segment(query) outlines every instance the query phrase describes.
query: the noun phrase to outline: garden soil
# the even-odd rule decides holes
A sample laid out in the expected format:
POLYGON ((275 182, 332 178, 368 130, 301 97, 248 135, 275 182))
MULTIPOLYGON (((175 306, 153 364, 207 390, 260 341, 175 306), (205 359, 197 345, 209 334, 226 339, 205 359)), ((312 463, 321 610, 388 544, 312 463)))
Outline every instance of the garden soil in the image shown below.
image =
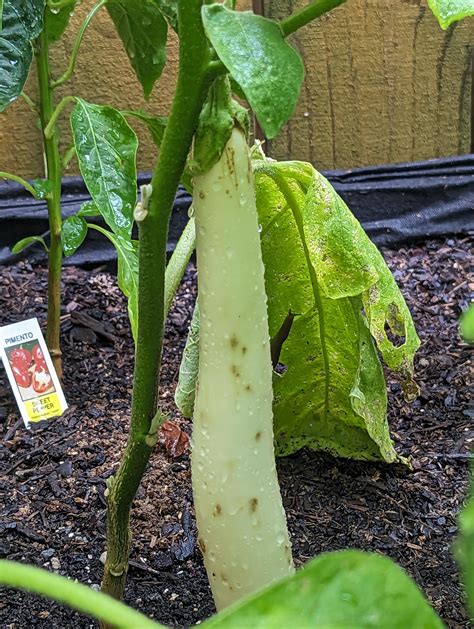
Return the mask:
MULTIPOLYGON (((468 482, 469 448, 473 438, 473 409, 468 407, 469 348, 458 339, 457 320, 474 286, 469 268, 472 240, 466 239, 435 241, 383 252, 409 304, 423 344, 415 362, 422 395, 410 406, 402 400, 399 383, 390 377, 389 420, 397 451, 411 460, 413 468, 345 460, 306 450, 277 462, 297 566, 322 552, 351 547, 374 551, 392 557, 412 575, 449 627, 468 627, 452 546, 457 533, 456 517, 465 497, 468 482)), ((65 392, 70 406, 64 417, 27 432, 22 425, 3 371, 0 376, 0 556, 45 567, 99 589, 102 572, 101 556, 105 545, 105 481, 116 470, 127 433, 132 380, 133 347, 123 298, 112 275, 100 268, 90 272, 72 267, 64 269, 62 332, 65 392)), ((191 422, 181 419, 173 404, 173 392, 196 289, 196 271, 190 267, 167 323, 161 401, 171 420, 166 440, 157 447, 135 502, 132 521, 133 548, 125 601, 167 625, 188 626, 213 614, 213 605, 196 539, 188 451, 180 455, 192 430, 191 422)), ((44 325, 46 314, 46 271, 23 262, 15 267, 2 267, 0 278, 0 324, 36 316, 44 325)), ((50 601, 5 589, 0 594, 0 627, 92 627, 95 623, 50 601)))

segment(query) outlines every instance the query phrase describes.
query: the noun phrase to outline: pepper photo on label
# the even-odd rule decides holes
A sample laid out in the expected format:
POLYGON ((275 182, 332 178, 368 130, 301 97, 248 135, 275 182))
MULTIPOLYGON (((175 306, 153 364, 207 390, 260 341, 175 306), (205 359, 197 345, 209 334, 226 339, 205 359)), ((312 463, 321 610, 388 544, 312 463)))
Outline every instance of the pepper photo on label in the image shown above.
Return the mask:
POLYGON ((37 339, 35 339, 12 347, 6 350, 7 356, 21 397, 23 401, 27 401, 45 394, 55 392, 52 377, 47 366, 43 352, 37 339))

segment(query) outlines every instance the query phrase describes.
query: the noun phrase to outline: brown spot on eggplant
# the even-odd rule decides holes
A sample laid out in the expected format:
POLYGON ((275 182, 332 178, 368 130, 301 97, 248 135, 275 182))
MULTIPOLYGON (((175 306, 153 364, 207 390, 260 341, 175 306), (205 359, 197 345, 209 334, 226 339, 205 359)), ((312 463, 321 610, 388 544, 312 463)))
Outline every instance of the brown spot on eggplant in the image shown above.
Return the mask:
POLYGON ((206 546, 203 538, 202 537, 198 537, 198 544, 201 551, 203 555, 205 554, 206 550, 206 546))
POLYGON ((233 374, 236 378, 239 378, 241 374, 237 366, 236 365, 232 365, 231 368, 231 370, 233 374))
POLYGON ((249 392, 253 389, 252 388, 250 384, 248 384, 245 386, 245 390, 249 392))
POLYGON ((256 498, 251 498, 249 502, 250 510, 253 514, 256 511, 258 503, 258 499, 256 498))
POLYGON ((222 511, 222 508, 220 504, 217 504, 216 503, 213 514, 215 518, 216 517, 220 515, 222 511))
POLYGON ((236 336, 234 335, 233 334, 230 340, 230 344, 232 348, 238 347, 237 346, 239 342, 236 336))
POLYGON ((248 347, 244 346, 242 348, 242 354, 246 354, 247 350, 247 348, 248 347))
POLYGON ((199 192, 199 197, 202 199, 206 198, 205 197, 205 193, 202 191, 199 192))

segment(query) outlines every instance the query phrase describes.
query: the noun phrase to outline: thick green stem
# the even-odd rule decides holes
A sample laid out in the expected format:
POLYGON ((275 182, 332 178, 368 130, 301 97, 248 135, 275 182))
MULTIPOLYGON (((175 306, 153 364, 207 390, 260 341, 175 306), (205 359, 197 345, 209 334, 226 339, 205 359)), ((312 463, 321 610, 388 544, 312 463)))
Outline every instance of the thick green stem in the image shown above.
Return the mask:
POLYGON ((61 77, 51 83, 51 87, 55 88, 61 85, 70 79, 73 75, 78 54, 84 35, 91 21, 98 11, 106 4, 108 0, 100 0, 91 10, 85 19, 77 35, 67 69, 61 77))
POLYGON ((280 27, 284 36, 286 37, 297 30, 303 27, 314 20, 338 6, 344 3, 347 0, 316 0, 303 8, 295 12, 286 18, 280 21, 280 27))
POLYGON ((46 341, 58 376, 62 378, 62 369, 60 343, 61 272, 62 260, 61 221, 61 181, 62 171, 57 128, 51 129, 51 134, 47 138, 45 131, 51 120, 54 111, 53 94, 50 84, 49 49, 47 36, 44 31, 37 40, 36 59, 40 100, 39 105, 41 125, 43 136, 46 176, 51 185, 51 191, 47 198, 50 232, 50 242, 48 276, 48 308, 46 341))
POLYGON ((151 423, 157 412, 157 396, 163 337, 164 332, 166 247, 169 221, 176 191, 187 157, 207 91, 209 79, 207 71, 209 51, 201 20, 201 0, 178 0, 178 9, 180 36, 180 56, 178 80, 170 116, 163 138, 160 154, 152 181, 153 192, 146 217, 140 222, 139 257, 139 318, 130 433, 122 462, 110 488, 108 503, 107 556, 102 590, 118 599, 122 596, 125 583, 130 543, 129 521, 131 504, 137 490, 152 450, 152 432, 157 428, 151 423))

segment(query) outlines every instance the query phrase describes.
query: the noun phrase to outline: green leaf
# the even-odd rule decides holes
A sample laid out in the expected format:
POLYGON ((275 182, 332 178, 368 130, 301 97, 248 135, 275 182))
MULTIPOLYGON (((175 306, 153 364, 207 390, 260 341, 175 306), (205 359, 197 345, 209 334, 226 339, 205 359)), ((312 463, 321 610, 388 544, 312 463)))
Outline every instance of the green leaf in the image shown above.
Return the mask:
POLYGON ((364 459, 382 459, 389 462, 397 459, 389 434, 386 418, 386 386, 373 338, 390 368, 400 371, 409 384, 413 368, 413 355, 419 343, 408 309, 383 259, 346 206, 327 181, 308 164, 294 162, 280 164, 256 161, 257 206, 262 227, 262 249, 266 274, 270 336, 277 332, 290 311, 297 314, 287 340, 283 345, 280 361, 288 368, 283 375, 274 375, 274 425, 277 454, 286 455, 306 445, 315 449, 324 449, 341 456, 364 459), (393 326, 396 313, 396 331, 400 332, 402 322, 406 343, 396 348, 388 338, 385 328, 388 319, 393 326))
POLYGON ((119 288, 128 299, 128 312, 133 338, 137 342, 138 324, 138 270, 139 266, 138 251, 138 242, 118 234, 111 233, 98 225, 88 224, 88 227, 97 230, 110 240, 116 249, 118 257, 118 269, 117 278, 119 288))
POLYGON ((47 5, 45 12, 45 30, 49 43, 53 44, 60 40, 69 23, 71 17, 77 4, 77 0, 70 0, 69 3, 58 11, 52 11, 47 5))
POLYGON ((154 0, 162 14, 173 29, 178 34, 178 19, 177 0, 154 0))
POLYGON ((286 578, 228 608, 202 624, 203 629, 240 629, 247 627, 254 629, 277 629, 287 627, 333 629, 341 629, 345 627, 356 627, 360 629, 403 629, 414 626, 418 629, 441 629, 443 624, 410 577, 391 560, 383 556, 352 550, 347 550, 322 555, 311 561, 294 575, 286 578))
POLYGON ((154 0, 112 0, 106 6, 124 46, 132 66, 143 89, 145 98, 148 99, 155 83, 161 74, 166 61, 167 23, 154 0))
POLYGON ((52 182, 46 179, 38 178, 32 181, 32 184, 37 194, 36 199, 43 199, 47 197, 51 193, 52 189, 52 182))
POLYGON ((460 535, 456 543, 456 555, 463 574, 466 591, 471 616, 471 621, 474 621, 474 482, 471 478, 471 495, 466 505, 458 517, 459 525, 460 535))
POLYGON ((40 243, 44 248, 47 253, 49 252, 48 246, 46 244, 45 240, 40 236, 29 236, 31 237, 26 237, 20 240, 13 246, 11 250, 13 254, 18 254, 30 245, 34 243, 40 243))
POLYGON ((466 311, 461 315, 460 322, 460 334, 464 341, 470 344, 474 344, 474 305, 472 302, 466 311))
POLYGON ((0 112, 4 111, 8 105, 20 95, 27 78, 33 57, 32 40, 40 34, 43 26, 44 0, 7 0, 3 0, 2 27, 0 31, 0 112))
POLYGON ((109 106, 92 105, 81 99, 77 99, 77 104, 71 114, 71 125, 81 174, 94 202, 108 225, 115 233, 126 237, 130 236, 133 223, 133 213, 137 196, 136 185, 137 172, 136 157, 138 142, 137 137, 120 112, 109 106))
POLYGON ((202 7, 203 21, 206 33, 220 58, 229 71, 232 77, 242 89, 262 128, 268 138, 273 138, 292 115, 296 105, 304 75, 304 67, 298 54, 285 40, 277 23, 249 12, 238 12, 228 9, 221 4, 210 4, 202 7))
POLYGON ((428 4, 431 10, 437 19, 441 27, 446 30, 451 24, 466 17, 474 15, 474 0, 428 0, 428 4))
POLYGON ((93 201, 88 201, 83 203, 81 207, 77 213, 77 216, 81 217, 94 216, 100 216, 101 213, 93 201))
POLYGON ((62 226, 62 238, 63 250, 66 257, 69 257, 73 255, 83 242, 87 234, 88 227, 86 221, 82 218, 78 216, 72 216, 64 219, 62 226))

